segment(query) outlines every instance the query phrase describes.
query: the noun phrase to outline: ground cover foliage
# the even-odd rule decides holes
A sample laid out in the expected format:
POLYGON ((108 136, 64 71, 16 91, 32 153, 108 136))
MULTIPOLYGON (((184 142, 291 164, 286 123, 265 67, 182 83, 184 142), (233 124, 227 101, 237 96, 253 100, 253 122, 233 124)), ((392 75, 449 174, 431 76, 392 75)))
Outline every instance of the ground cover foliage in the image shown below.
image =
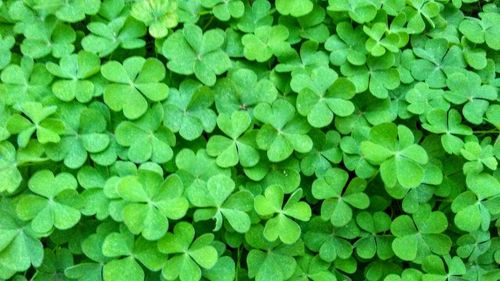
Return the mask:
POLYGON ((500 65, 500 1, 467 0, 79 0, 3 0, 0 9, 0 280, 80 280, 84 281, 147 280, 247 280, 270 281, 293 280, 358 280, 379 281, 500 280, 500 173, 497 168, 500 157, 500 108, 498 92, 500 65))

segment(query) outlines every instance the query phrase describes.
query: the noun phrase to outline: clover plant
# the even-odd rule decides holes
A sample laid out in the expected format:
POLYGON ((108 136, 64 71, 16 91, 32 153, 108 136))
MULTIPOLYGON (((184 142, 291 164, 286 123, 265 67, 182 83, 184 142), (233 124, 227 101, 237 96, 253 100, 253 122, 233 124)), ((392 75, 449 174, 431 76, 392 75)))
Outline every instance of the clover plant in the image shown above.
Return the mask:
POLYGON ((52 280, 85 281, 199 280, 314 281, 500 281, 500 74, 500 0, 4 0, 0 2, 0 280, 52 280))

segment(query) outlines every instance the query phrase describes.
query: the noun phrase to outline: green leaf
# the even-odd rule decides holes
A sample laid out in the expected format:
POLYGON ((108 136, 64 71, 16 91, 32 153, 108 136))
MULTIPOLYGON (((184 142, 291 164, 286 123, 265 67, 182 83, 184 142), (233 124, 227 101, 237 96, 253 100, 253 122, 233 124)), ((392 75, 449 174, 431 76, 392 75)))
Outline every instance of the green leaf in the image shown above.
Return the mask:
POLYGON ((184 75, 188 75, 195 74, 196 78, 206 85, 211 86, 215 84, 217 76, 227 71, 231 66, 231 61, 225 52, 222 51, 221 47, 225 39, 224 34, 221 30, 217 29, 210 30, 205 33, 196 25, 186 25, 183 29, 175 32, 165 40, 162 50, 163 54, 169 61, 167 67, 172 71, 184 75))
POLYGON ((28 185, 33 194, 24 194, 20 199, 16 207, 16 211, 20 219, 31 221, 31 226, 35 232, 42 234, 50 232, 54 227, 58 229, 67 229, 72 227, 80 220, 81 216, 79 211, 80 205, 80 198, 76 191, 77 183, 76 179, 69 173, 61 173, 56 176, 49 170, 41 170, 33 175, 29 180, 28 185))
POLYGON ((148 105, 148 101, 156 102, 164 100, 168 95, 169 89, 167 85, 161 82, 165 77, 165 69, 163 65, 159 60, 152 58, 146 59, 139 57, 131 57, 124 60, 123 65, 116 61, 112 61, 108 62, 102 66, 101 72, 104 77, 112 83, 107 85, 104 92, 104 101, 113 111, 123 111, 124 115, 129 119, 136 119, 141 116, 146 112, 148 105))

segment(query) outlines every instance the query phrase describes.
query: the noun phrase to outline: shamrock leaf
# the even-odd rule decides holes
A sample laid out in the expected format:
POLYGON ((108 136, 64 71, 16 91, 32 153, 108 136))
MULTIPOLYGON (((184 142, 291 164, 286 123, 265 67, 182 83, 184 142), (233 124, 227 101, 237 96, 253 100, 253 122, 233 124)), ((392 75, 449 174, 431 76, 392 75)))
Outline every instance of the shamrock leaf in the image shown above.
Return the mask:
POLYGON ((124 115, 129 119, 136 119, 141 116, 146 112, 148 105, 148 100, 155 102, 162 101, 167 97, 169 90, 168 86, 161 82, 165 77, 165 69, 162 63, 158 60, 154 58, 145 59, 141 57, 129 57, 121 64, 116 61, 112 61, 108 62, 102 66, 101 71, 102 75, 108 80, 112 82, 107 85, 104 92, 104 101, 113 111, 123 111, 124 115))
POLYGON ((284 160, 290 156, 294 150, 301 153, 308 153, 312 148, 313 142, 307 134, 310 129, 306 121, 295 115, 295 108, 287 101, 280 99, 271 104, 263 103, 258 104, 254 110, 254 114, 256 118, 265 123, 257 134, 256 140, 259 148, 267 150, 267 155, 270 161, 277 162, 284 160))
POLYGON ((294 218, 301 221, 308 221, 311 216, 311 209, 307 203, 299 201, 302 196, 302 189, 298 189, 292 193, 284 206, 283 207, 284 193, 280 185, 271 185, 266 188, 264 195, 257 195, 254 202, 256 213, 263 217, 268 217, 277 214, 267 221, 263 233, 265 238, 270 241, 280 240, 286 244, 293 244, 298 240, 301 234, 301 230, 298 224, 290 218, 294 218))
POLYGON ((371 213, 364 211, 356 215, 356 222, 360 228, 366 232, 362 234, 361 238, 354 243, 354 247, 356 248, 356 253, 361 257, 365 259, 370 259, 377 255, 380 259, 385 260, 394 255, 391 248, 392 238, 390 235, 384 234, 390 229, 391 223, 391 218, 385 212, 377 212, 371 213))
POLYGON ((386 50, 396 54, 399 50, 398 45, 400 41, 400 37, 395 33, 386 33, 388 28, 386 24, 382 22, 375 22, 371 27, 367 26, 363 26, 363 30, 368 37, 365 43, 365 47, 368 52, 375 57, 379 57, 385 54, 386 50))
POLYGON ((292 76, 292 80, 298 74, 308 74, 312 71, 317 68, 324 67, 328 67, 327 54, 321 50, 319 50, 319 44, 314 41, 305 41, 300 47, 299 54, 295 51, 288 53, 287 55, 280 58, 280 63, 276 66, 275 70, 281 72, 291 72, 292 76))
POLYGON ((72 27, 59 21, 54 16, 50 16, 46 19, 39 22, 31 28, 26 29, 23 33, 25 37, 21 45, 21 52, 25 55, 36 59, 44 57, 51 54, 56 58, 60 58, 73 52, 75 48, 73 44, 76 38, 76 34, 72 27))
POLYGON ((17 154, 14 145, 7 141, 2 141, 0 144, 0 192, 2 193, 5 191, 12 193, 18 188, 22 181, 22 175, 18 169, 18 165, 16 155, 17 154))
POLYGON ((201 276, 201 268, 206 269, 210 269, 216 264, 218 257, 216 249, 211 244, 214 238, 213 234, 209 233, 204 234, 195 239, 195 230, 192 225, 186 222, 179 222, 174 228, 173 233, 167 233, 158 243, 158 247, 161 252, 170 255, 162 271, 163 278, 170 280, 174 280, 178 278, 182 281, 196 280, 200 280, 201 276))
POLYGON ((43 259, 43 246, 31 229, 27 223, 20 220, 15 213, 13 203, 4 197, 0 202, 0 231, 2 234, 0 241, 0 278, 4 279, 8 279, 13 276, 16 272, 22 272, 28 270, 30 266, 39 267, 43 259))
POLYGON ((263 186, 267 186, 276 184, 281 185, 285 193, 291 193, 296 190, 299 185, 301 180, 300 169, 300 164, 298 160, 291 158, 288 159, 279 163, 273 163, 264 160, 266 157, 263 157, 259 164, 253 167, 249 168, 245 168, 245 172, 247 176, 251 179, 255 181, 261 181, 263 186))
POLYGON ((271 8, 271 2, 264 0, 256 0, 249 3, 252 5, 246 6, 245 11, 242 17, 238 19, 237 28, 244 32, 254 32, 257 27, 262 26, 271 25, 273 21, 272 13, 271 8))
POLYGON ((446 235, 441 233, 447 229, 448 225, 446 216, 441 211, 431 211, 429 205, 424 205, 411 217, 407 215, 402 215, 393 220, 391 227, 391 231, 395 238, 392 244, 392 248, 395 254, 401 259, 421 263, 423 258, 432 253, 440 255, 444 255, 448 254, 452 243, 450 238, 446 235))
POLYGON ((471 128, 465 125, 461 124, 462 118, 458 111, 454 109, 452 109, 448 112, 440 109, 436 109, 428 113, 426 117, 427 122, 422 125, 425 129, 433 133, 437 134, 441 134, 441 142, 444 148, 448 153, 452 153, 457 154, 459 153, 464 144, 463 140, 455 135, 471 135, 472 131, 471 128))
POLYGON ((421 81, 425 81, 428 86, 435 88, 443 88, 446 84, 446 78, 458 70, 464 68, 465 64, 461 49, 457 46, 452 46, 448 49, 448 42, 444 39, 431 39, 426 41, 424 46, 416 46, 413 50, 416 56, 422 58, 414 61, 414 63, 410 66, 411 72, 415 79, 421 81))
POLYGON ((52 231, 54 227, 58 229, 68 229, 74 226, 80 220, 81 216, 79 211, 80 199, 76 190, 77 186, 77 181, 70 173, 61 173, 56 176, 49 170, 42 170, 35 173, 29 180, 28 185, 33 194, 25 194, 21 196, 15 210, 20 218, 27 221, 31 221, 31 226, 35 232, 42 234, 52 231))
POLYGON ((120 47, 124 49, 135 49, 145 46, 145 41, 141 38, 146 32, 146 28, 142 23, 132 18, 120 14, 124 6, 123 1, 119 0, 112 8, 108 3, 107 8, 101 10, 103 13, 103 20, 99 21, 93 21, 88 24, 87 29, 92 32, 86 36, 81 40, 82 48, 86 51, 94 53, 101 57, 107 56, 120 47))
POLYGON ((451 103, 460 105, 465 103, 462 109, 463 115, 467 121, 477 125, 482 123, 484 115, 489 107, 490 101, 493 101, 498 98, 498 91, 493 85, 481 85, 481 80, 479 75, 473 72, 466 71, 464 72, 458 72, 449 76, 447 80, 447 86, 449 87, 450 91, 445 92, 445 98, 451 102, 451 103))
POLYGON ((458 228, 468 232, 472 232, 479 229, 486 230, 489 228, 491 216, 499 213, 498 207, 499 190, 500 184, 497 178, 486 173, 467 175, 466 182, 469 190, 462 193, 453 200, 452 206, 452 210, 456 213, 454 221, 458 228))
POLYGON ((305 246, 312 251, 318 253, 321 259, 327 262, 343 259, 347 259, 353 254, 353 247, 351 244, 350 240, 357 238, 360 232, 353 220, 344 226, 340 227, 334 227, 330 222, 322 220, 321 217, 315 216, 311 220, 307 225, 306 231, 304 235, 305 246))
POLYGON ((290 15, 294 17, 300 17, 305 15, 311 12, 314 6, 312 1, 308 0, 301 0, 291 1, 281 0, 277 0, 275 4, 276 4, 276 8, 279 13, 283 15, 290 15))
POLYGON ((367 62, 367 66, 355 66, 348 64, 341 65, 341 73, 354 83, 357 93, 363 92, 368 89, 372 95, 378 98, 383 99, 389 97, 389 90, 395 90, 400 84, 400 76, 398 70, 394 67, 396 62, 395 56, 391 53, 388 53, 379 57, 368 57, 367 62))
POLYGON ((12 64, 6 67, 2 72, 0 78, 2 82, 0 85, 0 92, 4 103, 18 109, 19 110, 21 104, 28 101, 38 101, 51 94, 49 85, 52 81, 52 77, 44 65, 36 63, 30 58, 24 57, 21 60, 19 65, 15 64, 12 64))
POLYGON ((36 131, 36 137, 40 143, 44 144, 47 143, 56 143, 60 141, 60 136, 64 131, 64 124, 60 119, 51 117, 57 110, 57 106, 49 106, 45 107, 41 104, 36 102, 26 102, 21 105, 21 113, 28 117, 27 118, 20 114, 15 114, 10 117, 7 123, 7 128, 11 134, 18 134, 17 142, 20 147, 26 147, 32 136, 36 131))
POLYGON ((144 115, 134 122, 126 121, 121 122, 117 127, 115 131, 115 135, 117 143, 128 148, 127 157, 134 162, 140 163, 151 160, 157 163, 164 163, 170 160, 173 156, 173 152, 171 148, 175 143, 175 136, 165 127, 161 125, 164 114, 163 107, 157 103, 144 114, 144 115))
POLYGON ((224 168, 234 166, 239 163, 244 167, 250 167, 254 166, 258 163, 260 156, 256 149, 255 138, 255 131, 249 131, 245 133, 251 125, 251 119, 247 112, 241 111, 235 111, 231 115, 222 113, 217 118, 218 127, 228 136, 214 135, 209 139, 207 146, 207 153, 211 156, 216 157, 217 165, 224 168))
POLYGON ((295 76, 292 81, 299 81, 308 85, 299 91, 297 99, 297 111, 302 115, 307 116, 308 123, 315 127, 320 128, 328 125, 332 122, 334 115, 343 116, 348 116, 354 112, 354 104, 348 100, 355 95, 355 85, 347 79, 343 78, 337 78, 337 74, 332 70, 328 68, 318 68, 312 71, 310 78, 306 76, 304 77, 295 76))
POLYGON ((435 26, 434 18, 438 16, 443 6, 442 4, 431 0, 410 0, 408 5, 406 9, 406 16, 408 20, 407 28, 409 33, 413 34, 417 34, 423 32, 426 26, 424 19, 433 27, 435 26))
POLYGON ((271 26, 266 25, 264 26, 257 27, 253 33, 246 34, 242 37, 242 41, 244 48, 244 56, 249 60, 254 60, 258 62, 264 62, 269 60, 273 56, 280 56, 289 53, 291 49, 290 44, 286 41, 289 36, 289 31, 285 26, 281 25, 271 26))
POLYGON ((466 38, 472 42, 477 44, 486 43, 488 47, 494 50, 500 50, 500 42, 497 36, 500 32, 498 24, 500 22, 500 18, 497 13, 485 12, 480 12, 479 15, 480 19, 476 18, 468 18, 462 21, 459 26, 460 31, 466 38))
POLYGON ((364 209, 368 207, 370 202, 369 197, 363 192, 366 187, 366 181, 360 178, 354 178, 344 190, 344 187, 348 180, 348 174, 343 170, 336 168, 330 168, 324 175, 313 182, 312 191, 314 198, 323 200, 321 208, 321 215, 324 220, 330 219, 331 222, 334 226, 339 227, 346 225, 352 218, 353 214, 351 206, 360 209, 364 209))
POLYGON ((4 36, 0 35, 0 70, 7 66, 10 63, 12 55, 11 50, 15 43, 15 41, 14 37, 10 36, 4 36))
POLYGON ((422 207, 413 215, 413 219, 407 215, 403 215, 396 218, 391 225, 391 232, 396 236, 392 244, 392 248, 397 256, 404 260, 409 260, 421 263, 423 258, 432 253, 443 255, 448 254, 451 244, 450 238, 442 233, 449 226, 445 215, 440 211, 432 212, 428 207, 422 207))
POLYGON ((353 28, 350 22, 341 22, 336 25, 336 34, 332 35, 325 43, 325 49, 330 51, 330 62, 335 65, 340 66, 347 62, 348 62, 354 65, 363 65, 366 61, 366 50, 364 47, 364 43, 367 39, 361 27, 353 28))
POLYGON ((134 176, 128 176, 122 179, 117 187, 117 192, 127 203, 123 209, 122 214, 124 222, 133 234, 142 234, 143 237, 149 240, 158 240, 167 232, 168 226, 168 219, 180 219, 185 215, 189 205, 187 199, 182 196, 183 192, 183 185, 181 180, 178 176, 173 175, 164 180, 161 176, 156 173, 145 170, 139 170, 138 174, 134 176))
POLYGON ((212 132, 216 125, 217 118, 215 112, 210 107, 213 102, 213 93, 209 88, 193 80, 184 80, 180 85, 178 90, 173 88, 168 98, 163 104, 165 113, 163 119, 163 124, 173 132, 178 133, 186 140, 193 140, 199 137, 204 131, 208 132, 212 132))
POLYGON ((149 34, 155 38, 162 38, 167 36, 169 28, 173 28, 178 25, 177 5, 177 1, 173 0, 155 0, 151 1, 147 0, 140 0, 142 1, 135 2, 132 7, 130 12, 131 16, 148 26, 149 34))
POLYGON ((145 275, 144 270, 141 264, 148 270, 157 271, 161 269, 165 263, 165 255, 159 252, 155 243, 145 240, 140 237, 135 240, 132 234, 123 230, 120 232, 113 232, 107 235, 102 245, 102 253, 105 257, 110 258, 104 265, 102 270, 103 280, 106 281, 116 280, 126 276, 129 280, 136 281, 144 280, 145 275))
POLYGON ((99 72, 100 66, 100 59, 94 54, 83 51, 76 54, 68 55, 61 58, 59 65, 49 62, 46 66, 48 71, 55 76, 66 79, 56 81, 52 86, 52 90, 55 96, 64 101, 70 101, 76 98, 80 102, 85 103, 91 100, 94 95, 95 87, 92 81, 87 79, 99 72))
POLYGON ((361 151, 368 161, 380 165, 380 171, 382 179, 387 187, 394 187, 397 183, 406 188, 413 188, 418 186, 424 179, 424 172, 423 165, 428 162, 428 156, 424 148, 417 144, 414 144, 414 137, 410 129, 402 125, 397 126, 392 123, 385 123, 371 128, 369 140, 361 142, 361 151))
POLYGON ((260 79, 255 72, 249 69, 241 68, 229 73, 227 77, 220 80, 218 82, 215 86, 215 105, 218 112, 230 114, 238 110, 245 110, 250 111, 259 103, 271 103, 276 99, 278 92, 274 84, 269 80, 265 78, 260 79))
POLYGON ((214 159, 207 155, 206 151, 202 149, 198 150, 195 152, 189 149, 184 149, 177 153, 175 163, 179 170, 177 172, 182 179, 185 186, 188 187, 195 181, 201 180, 203 181, 207 181, 213 176, 220 174, 230 176, 230 170, 225 170, 220 168, 216 163, 215 159, 214 159))
POLYGON ((299 41, 303 38, 312 41, 306 41, 303 43, 311 42, 324 43, 330 34, 327 26, 325 23, 326 13, 325 9, 315 4, 311 12, 303 16, 297 17, 280 17, 280 24, 286 25, 290 33, 289 38, 289 42, 294 43, 299 41))
POLYGON ((257 224, 250 229, 245 235, 245 239, 252 248, 248 254, 246 260, 248 267, 248 277, 253 278, 257 281, 264 281, 268 280, 273 281, 281 281, 288 280, 293 274, 297 266, 297 263, 294 256, 304 255, 304 244, 300 240, 291 245, 276 242, 272 243, 266 240, 263 234, 263 225, 257 224))
POLYGON ((467 175, 478 173, 484 170, 484 166, 492 170, 496 170, 498 164, 497 160, 494 155, 493 146, 485 143, 480 144, 472 141, 469 141, 464 144, 460 151, 462 155, 468 162, 464 164, 463 169, 464 173, 467 175))
POLYGON ((450 107, 449 103, 445 100, 444 96, 444 92, 440 89, 431 89, 427 84, 422 82, 418 82, 406 93, 405 98, 409 104, 407 110, 412 113, 420 115, 426 113, 432 110, 440 110, 447 111, 450 107))
POLYGON ((325 173, 332 165, 332 163, 340 163, 342 159, 342 152, 339 146, 340 144, 340 135, 338 132, 331 130, 325 134, 319 130, 311 130, 310 135, 314 144, 313 149, 302 158, 300 165, 302 173, 307 176, 315 175, 319 176, 325 173))
POLYGON ((239 0, 231 0, 227 1, 223 0, 202 0, 201 2, 202 6, 212 9, 214 16, 218 19, 222 21, 227 21, 233 18, 239 18, 243 15, 245 11, 245 7, 243 2, 239 0))
POLYGON ((188 24, 181 30, 177 31, 167 38, 164 43, 162 49, 163 54, 168 60, 167 67, 172 71, 184 75, 188 75, 195 74, 196 78, 206 85, 211 86, 215 84, 217 76, 227 71, 231 66, 231 61, 228 56, 221 48, 225 39, 224 33, 218 29, 213 29, 203 33, 201 29, 195 25, 188 24))
POLYGON ((243 190, 233 193, 236 184, 229 177, 222 175, 217 175, 210 178, 206 183, 198 181, 187 189, 187 193, 189 200, 194 206, 199 207, 194 214, 194 221, 211 219, 215 219, 215 226, 214 231, 219 231, 222 226, 223 219, 224 217, 237 232, 244 233, 248 231, 251 223, 249 215, 246 212, 253 210, 253 201, 252 194, 248 191, 243 190))
POLYGON ((106 126, 106 121, 101 112, 95 108, 89 107, 87 108, 73 104, 69 104, 62 107, 60 111, 61 119, 65 125, 65 130, 61 137, 61 141, 57 143, 49 143, 45 146, 47 155, 51 159, 57 161, 64 160, 64 164, 71 168, 77 168, 83 165, 89 153, 95 153, 103 151, 109 144, 110 140, 108 135, 104 133, 106 126))

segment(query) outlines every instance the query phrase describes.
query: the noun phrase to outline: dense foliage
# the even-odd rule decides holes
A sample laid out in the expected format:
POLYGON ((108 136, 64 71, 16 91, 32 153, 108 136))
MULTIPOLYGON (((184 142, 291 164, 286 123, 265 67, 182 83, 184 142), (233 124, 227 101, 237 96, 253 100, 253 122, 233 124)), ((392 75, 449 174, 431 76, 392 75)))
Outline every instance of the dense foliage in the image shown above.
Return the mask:
POLYGON ((2 0, 0 10, 0 280, 24 280, 139 281, 143 280, 220 281, 241 280, 276 281, 286 280, 451 281, 467 280, 500 281, 500 169, 500 102, 500 0, 42 0, 2 0))

